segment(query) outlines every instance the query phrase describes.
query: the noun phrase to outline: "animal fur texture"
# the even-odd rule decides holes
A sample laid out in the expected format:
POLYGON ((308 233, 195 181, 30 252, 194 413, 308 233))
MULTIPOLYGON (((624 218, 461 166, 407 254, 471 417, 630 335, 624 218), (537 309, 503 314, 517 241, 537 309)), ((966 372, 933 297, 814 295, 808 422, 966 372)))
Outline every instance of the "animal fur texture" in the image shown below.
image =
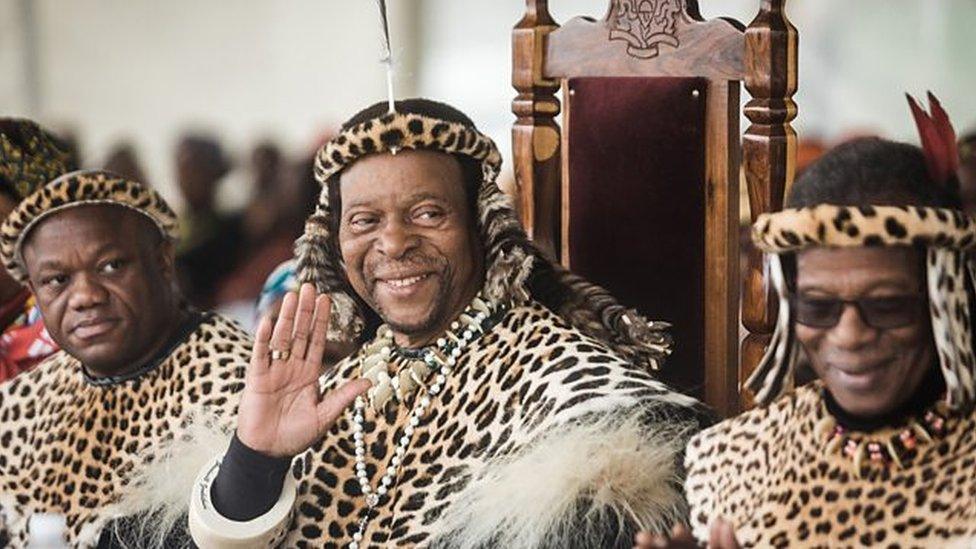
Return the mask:
POLYGON ((685 517, 686 509, 681 491, 682 473, 675 461, 683 436, 659 425, 650 428, 635 415, 573 424, 551 431, 514 458, 486 462, 480 475, 461 492, 458 503, 445 510, 446 533, 434 545, 460 548, 483 547, 529 548, 546 547, 598 547, 606 543, 608 534, 629 544, 635 529, 665 532, 685 517))
POLYGON ((128 549, 151 547, 190 547, 190 541, 187 533, 183 530, 181 522, 187 515, 191 491, 197 476, 204 466, 216 456, 226 451, 232 434, 231 428, 219 426, 201 416, 197 416, 179 438, 174 439, 164 445, 150 449, 154 457, 151 464, 133 473, 127 490, 117 504, 117 516, 128 518, 116 524, 113 532, 119 544, 128 549))

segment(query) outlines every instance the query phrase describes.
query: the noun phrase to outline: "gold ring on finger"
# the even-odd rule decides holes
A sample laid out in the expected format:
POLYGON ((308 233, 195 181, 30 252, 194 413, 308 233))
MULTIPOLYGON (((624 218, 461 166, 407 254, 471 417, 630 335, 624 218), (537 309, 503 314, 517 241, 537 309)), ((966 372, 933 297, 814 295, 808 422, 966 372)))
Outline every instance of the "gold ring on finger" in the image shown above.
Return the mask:
POLYGON ((288 360, 290 356, 290 350, 280 350, 272 349, 270 352, 271 360, 288 360))

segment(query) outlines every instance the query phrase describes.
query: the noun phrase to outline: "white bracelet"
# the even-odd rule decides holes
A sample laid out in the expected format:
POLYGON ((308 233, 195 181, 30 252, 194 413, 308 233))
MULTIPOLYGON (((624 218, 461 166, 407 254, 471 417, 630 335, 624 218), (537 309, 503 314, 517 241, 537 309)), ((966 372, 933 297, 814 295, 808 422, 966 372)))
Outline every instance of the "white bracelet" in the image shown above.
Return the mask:
POLYGON ((193 540, 201 549, 236 549, 273 547, 280 539, 289 523, 292 510, 296 497, 296 484, 290 472, 286 475, 278 500, 269 511, 249 521, 234 521, 223 516, 215 509, 211 497, 211 486, 218 473, 223 457, 222 453, 204 467, 194 484, 191 496, 188 521, 190 533, 193 540))

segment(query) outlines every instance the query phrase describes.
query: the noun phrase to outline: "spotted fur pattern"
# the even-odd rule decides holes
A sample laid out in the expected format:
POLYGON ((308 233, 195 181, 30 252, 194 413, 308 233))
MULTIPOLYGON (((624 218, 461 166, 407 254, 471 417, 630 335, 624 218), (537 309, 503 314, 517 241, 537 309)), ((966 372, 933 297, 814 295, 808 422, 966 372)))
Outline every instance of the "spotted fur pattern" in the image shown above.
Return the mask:
MULTIPOLYGON (((645 369, 629 364, 602 344, 573 328, 541 305, 532 303, 514 309, 488 333, 470 345, 438 395, 432 396, 428 411, 416 429, 391 492, 393 498, 380 505, 365 535, 370 547, 451 546, 443 517, 473 479, 492 477, 487 464, 519 457, 547 433, 585 418, 627 411, 642 411, 650 430, 681 445, 692 427, 695 402, 654 380, 645 369)), ((284 547, 340 547, 350 542, 366 503, 356 479, 352 421, 348 414, 341 417, 321 442, 296 460, 294 471, 299 481, 295 512, 284 547)), ((385 471, 414 404, 411 398, 403 406, 391 406, 384 415, 366 412, 367 473, 374 487, 385 471)), ((359 374, 355 356, 339 364, 336 375, 323 381, 328 389, 359 374)), ((662 492, 663 519, 676 513, 673 496, 681 491, 677 485, 657 486, 662 492)), ((628 548, 632 538, 623 533, 622 542, 628 548)), ((482 531, 506 525, 480 525, 482 531)), ((661 467, 678 466, 665 460, 661 467)), ((672 462, 677 454, 670 450, 672 462)))
POLYGON ((28 525, 32 513, 54 513, 66 516, 68 543, 73 547, 94 547, 106 523, 126 511, 115 506, 131 474, 152 459, 154 449, 183 431, 195 415, 206 415, 226 428, 232 428, 251 347, 251 338, 232 322, 214 315, 205 318, 194 332, 157 367, 136 380, 105 387, 92 386, 83 380, 80 363, 62 350, 33 369, 0 386, 0 539, 7 537, 13 547, 25 547, 29 536, 28 525))
POLYGON ((971 274, 972 262, 964 252, 948 249, 929 248, 927 263, 927 281, 933 332, 942 372, 946 382, 948 403, 953 408, 962 409, 972 405, 976 400, 976 384, 973 379, 976 366, 972 336, 972 322, 970 304, 973 297, 967 283, 972 287, 972 279, 966 279, 971 274))
MULTIPOLYGON (((793 252, 812 247, 918 246, 927 248, 927 281, 933 332, 941 368, 948 388, 948 404, 957 409, 966 409, 976 401, 976 357, 973 350, 971 309, 976 267, 971 254, 976 244, 976 220, 960 211, 916 206, 850 206, 820 205, 761 215, 753 227, 753 240, 760 249, 775 254, 793 252)), ((797 344, 789 318, 789 306, 780 261, 772 261, 770 274, 780 295, 781 316, 766 354, 746 383, 760 404, 769 404, 791 387, 797 344)))
POLYGON ((482 161, 497 172, 501 164, 501 156, 493 141, 483 134, 462 124, 416 114, 389 113, 373 120, 367 120, 344 131, 320 150, 316 156, 315 171, 318 181, 325 181, 351 163, 368 154, 396 149, 432 149, 444 152, 460 154, 482 161))
POLYGON ((179 234, 176 215, 159 194, 151 188, 108 172, 88 170, 69 173, 48 183, 20 202, 0 227, 0 259, 7 270, 18 281, 26 283, 28 278, 21 254, 21 248, 26 237, 34 226, 49 215, 66 208, 94 204, 112 204, 131 209, 148 217, 159 229, 165 237, 175 240, 179 234))
POLYGON ((914 245, 969 250, 976 248, 976 220, 957 210, 912 206, 840 206, 824 204, 813 207, 786 210, 760 215, 753 227, 753 241, 760 250, 776 253, 790 252, 813 246, 844 247, 914 245))
MULTIPOLYGON (((946 435, 930 443, 920 443, 918 453, 904 468, 868 463, 858 476, 853 460, 837 452, 827 452, 827 439, 815 428, 826 414, 819 382, 799 389, 768 407, 755 409, 723 422, 693 437, 686 452, 687 481, 684 488, 691 508, 690 517, 696 538, 706 540, 710 523, 721 516, 733 524, 739 542, 745 547, 948 547, 954 542, 972 540, 976 534, 976 416, 972 411, 949 416, 946 435)), ((890 427, 871 435, 880 439, 896 434, 900 427, 890 427)))

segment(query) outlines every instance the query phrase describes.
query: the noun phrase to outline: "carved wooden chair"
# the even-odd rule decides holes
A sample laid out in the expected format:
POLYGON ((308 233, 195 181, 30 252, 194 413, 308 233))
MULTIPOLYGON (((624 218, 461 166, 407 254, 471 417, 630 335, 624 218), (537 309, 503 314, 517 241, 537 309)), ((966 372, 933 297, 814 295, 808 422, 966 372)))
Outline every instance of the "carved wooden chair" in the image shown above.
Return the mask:
POLYGON ((513 84, 518 93, 512 105, 517 118, 513 132, 516 186, 524 223, 532 238, 570 269, 611 290, 618 298, 654 319, 671 321, 677 349, 659 375, 674 385, 701 398, 725 416, 749 405, 748 395, 740 395, 739 386, 758 361, 773 329, 776 305, 764 279, 761 255, 752 254, 744 281, 739 269, 739 173, 744 168, 752 216, 781 207, 785 188, 792 179, 796 136, 790 124, 795 112, 797 34, 783 12, 785 0, 760 0, 757 18, 747 27, 728 19, 702 20, 696 0, 611 0, 607 15, 601 20, 577 17, 560 27, 549 14, 547 0, 526 0, 526 14, 513 30, 513 84), (744 110, 751 124, 742 136, 739 127, 741 82, 752 96, 744 110), (739 346, 741 284, 741 321, 749 333, 739 346), (563 91, 561 128, 556 119, 560 111, 559 89, 563 91))

